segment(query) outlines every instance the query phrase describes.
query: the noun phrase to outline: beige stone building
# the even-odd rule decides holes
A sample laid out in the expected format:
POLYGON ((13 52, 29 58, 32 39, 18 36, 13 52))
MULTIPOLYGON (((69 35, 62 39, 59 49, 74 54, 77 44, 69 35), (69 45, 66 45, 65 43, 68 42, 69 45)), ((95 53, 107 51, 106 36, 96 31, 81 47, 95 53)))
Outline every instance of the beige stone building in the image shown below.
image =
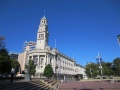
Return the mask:
POLYGON ((48 44, 49 39, 48 36, 49 38, 48 27, 48 21, 45 16, 40 20, 40 23, 37 34, 37 38, 36 43, 32 44, 31 45, 31 46, 35 46, 31 51, 30 49, 30 45, 28 44, 26 45, 24 51, 23 49, 23 53, 22 53, 18 56, 18 60, 21 66, 21 70, 25 70, 25 63, 27 63, 30 59, 35 61, 37 64, 36 69, 36 73, 34 77, 39 78, 43 76, 44 69, 47 64, 51 64, 52 67, 55 74, 58 75, 64 79, 68 76, 70 76, 72 79, 72 76, 82 74, 84 77, 85 73, 85 69, 80 65, 75 63, 77 62, 73 59, 60 52, 59 52, 57 48, 52 49, 48 44))

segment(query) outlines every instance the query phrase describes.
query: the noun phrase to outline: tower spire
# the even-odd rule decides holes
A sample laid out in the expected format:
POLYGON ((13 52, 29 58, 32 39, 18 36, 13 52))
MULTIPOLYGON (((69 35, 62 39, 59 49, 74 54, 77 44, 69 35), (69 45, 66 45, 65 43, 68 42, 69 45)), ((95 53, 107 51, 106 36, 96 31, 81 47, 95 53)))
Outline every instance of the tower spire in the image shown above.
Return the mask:
POLYGON ((44 18, 45 16, 45 8, 44 10, 44 18))
POLYGON ((55 40, 55 49, 56 47, 56 38, 55 40))
POLYGON ((98 53, 98 57, 100 57, 99 51, 98 53))

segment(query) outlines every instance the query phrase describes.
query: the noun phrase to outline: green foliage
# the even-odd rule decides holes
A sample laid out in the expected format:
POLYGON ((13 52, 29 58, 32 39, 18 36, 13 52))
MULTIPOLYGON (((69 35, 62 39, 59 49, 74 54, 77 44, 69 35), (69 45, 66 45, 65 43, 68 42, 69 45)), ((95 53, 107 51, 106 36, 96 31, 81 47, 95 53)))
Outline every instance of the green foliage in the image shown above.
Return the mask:
POLYGON ((112 63, 108 62, 105 63, 104 61, 102 64, 103 69, 102 67, 103 73, 103 75, 108 76, 114 75, 114 72, 112 68, 111 67, 112 63))
POLYGON ((36 71, 36 65, 35 65, 33 60, 29 60, 28 64, 24 67, 27 69, 29 70, 27 71, 31 74, 29 75, 35 75, 36 71))
POLYGON ((120 58, 117 58, 113 60, 114 68, 115 74, 116 76, 120 76, 120 58))
POLYGON ((18 70, 20 66, 17 60, 11 60, 9 56, 8 51, 5 47, 4 42, 4 37, 0 37, 0 72, 3 73, 10 73, 12 68, 15 68, 13 69, 18 70))
POLYGON ((14 68, 16 72, 16 74, 19 70, 20 65, 18 61, 13 59, 12 61, 11 59, 11 64, 13 69, 14 68))
POLYGON ((87 76, 93 78, 91 77, 96 77, 99 73, 99 69, 98 68, 99 66, 98 65, 94 63, 89 63, 91 64, 87 64, 85 70, 86 68, 85 74, 86 72, 87 76))
MULTIPOLYGON (((102 68, 103 76, 112 76, 119 75, 120 77, 120 58, 116 58, 115 60, 114 58, 113 64, 114 62, 114 67, 111 68, 112 64, 112 62, 102 62, 101 66, 102 64, 102 68)), ((101 75, 101 70, 99 68, 100 65, 93 63, 89 63, 91 64, 87 64, 86 67, 86 71, 85 71, 89 78, 90 77, 93 76, 91 77, 96 77, 97 75, 101 75), (91 68, 91 73, 90 71, 91 68), (91 74, 92 72, 92 76, 91 74)))
POLYGON ((46 65, 46 66, 44 70, 44 76, 45 76, 49 79, 53 76, 54 72, 53 74, 53 70, 50 64, 46 65))
POLYGON ((9 57, 7 49, 3 47, 3 48, 0 49, 0 72, 5 73, 10 73, 12 67, 10 58, 9 57))
POLYGON ((0 72, 5 73, 10 73, 12 68, 11 61, 12 60, 0 60, 0 72))
POLYGON ((2 36, 0 36, 0 49, 4 47, 5 47, 4 42, 4 37, 2 36))
POLYGON ((9 60, 10 59, 9 56, 7 49, 3 47, 3 48, 0 49, 0 60, 9 60))

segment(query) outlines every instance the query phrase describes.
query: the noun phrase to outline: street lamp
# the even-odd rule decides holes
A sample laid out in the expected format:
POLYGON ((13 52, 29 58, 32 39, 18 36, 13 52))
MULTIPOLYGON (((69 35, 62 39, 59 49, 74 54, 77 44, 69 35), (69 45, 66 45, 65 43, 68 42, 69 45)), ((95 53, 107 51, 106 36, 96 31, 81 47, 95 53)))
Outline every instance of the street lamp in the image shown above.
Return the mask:
POLYGON ((96 59, 98 64, 99 64, 99 69, 101 70, 102 80, 102 84, 103 82, 103 76, 102 67, 101 62, 102 64, 102 59, 99 54, 99 53, 98 51, 98 55, 96 59))
POLYGON ((120 33, 117 37, 119 46, 120 46, 120 33))

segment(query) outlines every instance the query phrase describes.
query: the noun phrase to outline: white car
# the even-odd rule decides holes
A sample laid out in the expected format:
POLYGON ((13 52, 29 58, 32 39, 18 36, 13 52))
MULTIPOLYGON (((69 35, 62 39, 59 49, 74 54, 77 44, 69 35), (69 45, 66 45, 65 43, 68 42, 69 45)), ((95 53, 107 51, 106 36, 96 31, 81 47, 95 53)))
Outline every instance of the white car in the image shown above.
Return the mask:
POLYGON ((88 79, 87 75, 86 77, 85 75, 83 79, 88 79))
POLYGON ((25 75, 23 74, 17 74, 16 77, 25 77, 25 75))

